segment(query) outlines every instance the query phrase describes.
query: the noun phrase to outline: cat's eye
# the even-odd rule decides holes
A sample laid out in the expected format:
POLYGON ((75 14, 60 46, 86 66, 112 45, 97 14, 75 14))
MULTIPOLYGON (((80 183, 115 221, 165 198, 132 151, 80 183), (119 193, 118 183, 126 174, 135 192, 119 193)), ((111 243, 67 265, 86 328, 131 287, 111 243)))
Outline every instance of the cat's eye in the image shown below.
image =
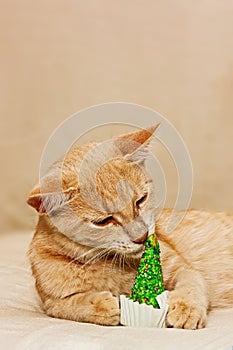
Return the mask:
POLYGON ((94 224, 98 226, 105 226, 113 222, 113 220, 114 220, 112 216, 108 216, 110 217, 107 217, 102 220, 93 221, 94 224))
POLYGON ((136 206, 139 207, 141 206, 139 205, 141 205, 146 201, 148 194, 146 194, 148 193, 144 194, 141 198, 136 201, 136 206))

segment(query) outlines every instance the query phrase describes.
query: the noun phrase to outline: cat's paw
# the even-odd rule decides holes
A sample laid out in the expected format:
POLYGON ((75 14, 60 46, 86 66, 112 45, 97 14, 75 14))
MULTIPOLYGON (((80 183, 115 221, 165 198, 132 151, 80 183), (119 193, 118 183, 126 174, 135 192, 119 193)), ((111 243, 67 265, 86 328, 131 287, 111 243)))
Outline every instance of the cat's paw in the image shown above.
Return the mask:
POLYGON ((187 329, 197 329, 204 328, 206 324, 207 317, 207 313, 205 308, 198 305, 182 296, 177 296, 175 292, 171 292, 169 299, 169 307, 166 321, 168 327, 182 328, 187 329))
POLYGON ((94 309, 95 323, 97 323, 103 325, 118 325, 120 320, 120 315, 119 302, 118 298, 114 297, 113 296, 110 292, 100 292, 92 299, 91 304, 93 305, 94 309))

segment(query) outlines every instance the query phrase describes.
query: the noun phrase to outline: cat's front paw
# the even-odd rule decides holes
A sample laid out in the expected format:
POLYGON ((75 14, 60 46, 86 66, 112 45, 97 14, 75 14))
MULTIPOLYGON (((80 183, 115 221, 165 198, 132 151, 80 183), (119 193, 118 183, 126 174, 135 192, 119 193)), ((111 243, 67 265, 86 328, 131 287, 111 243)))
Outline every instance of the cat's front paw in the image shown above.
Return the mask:
POLYGON ((169 299, 169 307, 166 321, 168 327, 182 328, 187 329, 197 329, 204 328, 206 324, 207 315, 206 308, 200 306, 196 304, 188 298, 177 295, 175 292, 171 292, 169 299))
POLYGON ((118 325, 120 320, 119 300, 115 297, 109 292, 101 292, 92 299, 91 304, 93 305, 94 309, 95 323, 97 323, 103 325, 118 325))

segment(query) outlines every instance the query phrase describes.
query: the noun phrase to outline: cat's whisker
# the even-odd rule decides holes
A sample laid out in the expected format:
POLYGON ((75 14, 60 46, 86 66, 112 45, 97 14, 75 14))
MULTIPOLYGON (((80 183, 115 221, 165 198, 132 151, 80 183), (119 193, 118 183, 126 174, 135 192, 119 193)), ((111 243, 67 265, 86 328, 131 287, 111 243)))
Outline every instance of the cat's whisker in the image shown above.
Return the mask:
POLYGON ((96 251, 100 251, 99 250, 104 248, 108 246, 110 244, 106 243, 101 245, 100 245, 96 247, 90 249, 82 254, 77 256, 68 263, 67 265, 69 265, 74 262, 85 257, 89 254, 91 254, 96 251))
POLYGON ((110 254, 113 250, 114 249, 110 249, 108 253, 107 253, 104 261, 103 274, 104 274, 106 266, 107 261, 110 254))
POLYGON ((86 265, 91 263, 92 261, 96 262, 98 261, 108 252, 109 248, 104 248, 106 249, 102 250, 98 253, 86 261, 83 265, 83 266, 87 266, 86 265))
POLYGON ((123 252, 123 257, 122 255, 123 261, 123 270, 125 270, 125 260, 126 254, 127 253, 123 252))
POLYGON ((119 254, 118 252, 115 252, 114 256, 111 263, 111 270, 113 271, 115 267, 117 260, 117 258, 119 254))
POLYGON ((122 269, 124 269, 124 252, 122 253, 123 252, 119 253, 119 257, 120 261, 119 267, 122 269))
POLYGON ((121 254, 118 254, 118 264, 120 270, 121 268, 122 257, 121 254))
POLYGON ((119 269, 122 269, 123 268, 123 264, 122 259, 123 259, 122 254, 119 254, 119 269))

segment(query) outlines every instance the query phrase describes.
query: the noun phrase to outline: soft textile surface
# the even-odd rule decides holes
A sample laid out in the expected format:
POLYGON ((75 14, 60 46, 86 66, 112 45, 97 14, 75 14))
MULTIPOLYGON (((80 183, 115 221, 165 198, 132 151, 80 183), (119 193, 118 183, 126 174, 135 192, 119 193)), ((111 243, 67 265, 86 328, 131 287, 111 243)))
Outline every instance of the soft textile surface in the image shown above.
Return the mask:
POLYGON ((34 288, 34 281, 31 276, 30 267, 26 255, 27 248, 32 235, 28 232, 18 233, 18 232, 0 236, 0 254, 1 258, 0 271, 0 349, 8 350, 19 349, 27 350, 44 349, 78 350, 127 349, 154 349, 169 350, 173 349, 206 350, 231 350, 233 343, 233 309, 213 311, 209 316, 207 329, 193 331, 172 329, 160 329, 142 328, 138 329, 127 327, 105 327, 51 318, 45 315, 41 309, 39 299, 34 288))

